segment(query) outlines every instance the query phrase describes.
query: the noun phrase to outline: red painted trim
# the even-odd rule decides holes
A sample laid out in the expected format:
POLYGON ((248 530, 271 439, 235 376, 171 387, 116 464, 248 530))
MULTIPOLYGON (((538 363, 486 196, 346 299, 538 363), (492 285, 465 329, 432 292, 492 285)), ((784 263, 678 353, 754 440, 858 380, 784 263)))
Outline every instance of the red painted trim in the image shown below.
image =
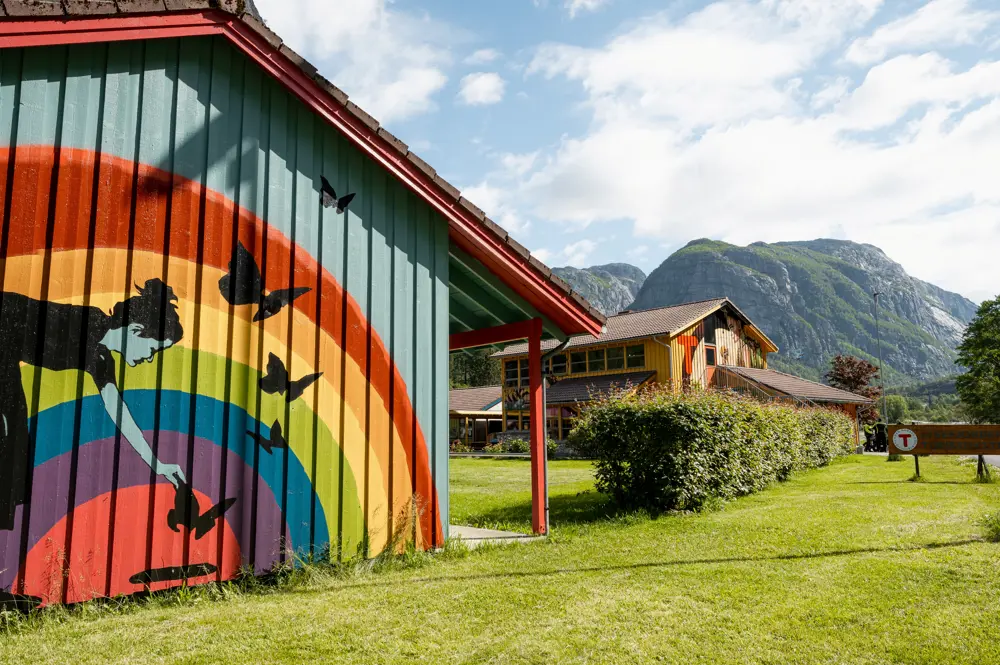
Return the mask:
POLYGON ((533 320, 529 320, 466 332, 451 334, 449 340, 449 348, 453 351, 462 349, 502 343, 520 339, 528 338, 533 332, 533 320))
POLYGON ((600 334, 602 324, 534 268, 520 255, 483 225, 480 220, 445 193, 433 180, 392 147, 373 130, 335 101, 314 81, 263 37, 234 15, 217 10, 209 10, 138 16, 117 15, 95 18, 50 17, 35 19, 0 21, 0 48, 221 34, 348 138, 355 145, 423 199, 449 222, 449 237, 456 245, 479 260, 494 274, 567 334, 600 334))
POLYGON ((678 342, 684 349, 684 371, 689 375, 693 374, 693 352, 700 343, 697 337, 690 335, 677 335, 678 342))
POLYGON ((117 15, 87 18, 59 19, 13 19, 0 22, 0 48, 60 45, 162 38, 172 38, 224 34, 226 27, 210 12, 172 12, 166 15, 126 16, 117 15))
POLYGON ((546 534, 548 530, 545 508, 546 500, 546 483, 545 470, 547 421, 544 406, 542 379, 541 352, 542 321, 536 318, 531 320, 531 329, 529 339, 530 445, 532 502, 532 518, 533 532, 537 534, 546 534))

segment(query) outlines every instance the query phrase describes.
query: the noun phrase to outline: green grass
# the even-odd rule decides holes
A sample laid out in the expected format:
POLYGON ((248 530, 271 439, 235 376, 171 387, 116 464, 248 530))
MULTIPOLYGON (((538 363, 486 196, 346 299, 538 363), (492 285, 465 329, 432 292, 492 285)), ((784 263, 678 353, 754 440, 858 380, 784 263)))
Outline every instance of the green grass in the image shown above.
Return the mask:
MULTIPOLYGON (((1000 577, 995 574, 1000 545, 983 540, 984 516, 1000 510, 1000 485, 973 483, 975 467, 946 458, 921 459, 922 483, 911 483, 912 464, 887 464, 882 457, 853 457, 825 469, 803 473, 760 494, 734 501, 717 511, 652 519, 639 515, 609 517, 590 487, 585 463, 552 462, 553 538, 539 543, 409 558, 410 563, 315 580, 264 594, 236 594, 218 602, 199 592, 124 612, 53 613, 51 617, 15 625, 0 637, 0 661, 18 663, 299 663, 304 662, 391 663, 1000 663, 1000 577)), ((465 523, 525 528, 529 464, 516 461, 457 460, 452 464, 454 516, 465 523)))

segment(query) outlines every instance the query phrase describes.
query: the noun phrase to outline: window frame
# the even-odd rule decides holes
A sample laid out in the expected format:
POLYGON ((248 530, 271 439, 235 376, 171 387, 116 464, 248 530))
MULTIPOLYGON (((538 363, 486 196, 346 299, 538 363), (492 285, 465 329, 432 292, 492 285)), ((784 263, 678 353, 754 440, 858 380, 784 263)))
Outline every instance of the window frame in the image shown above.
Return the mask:
POLYGON ((605 351, 605 366, 608 371, 619 370, 624 370, 626 367, 626 361, 625 346, 615 346, 613 347, 608 347, 605 351), (617 360, 621 362, 619 366, 612 367, 612 361, 611 352, 619 352, 620 356, 617 360))
POLYGON ((645 358, 645 344, 638 344, 636 345, 630 345, 625 347, 626 357, 626 369, 642 369, 646 367, 645 358), (630 350, 641 349, 641 356, 630 356, 630 350), (636 357, 642 358, 640 364, 633 364, 632 359, 636 357))

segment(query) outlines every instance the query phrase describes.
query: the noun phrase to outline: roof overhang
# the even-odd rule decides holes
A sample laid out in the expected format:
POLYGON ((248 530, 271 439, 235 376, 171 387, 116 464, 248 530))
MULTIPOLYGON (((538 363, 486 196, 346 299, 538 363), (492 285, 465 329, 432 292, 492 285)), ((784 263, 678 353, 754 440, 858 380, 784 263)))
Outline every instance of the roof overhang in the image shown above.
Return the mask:
MULTIPOLYGON (((211 9, 208 0, 180 0, 190 11, 161 10, 150 13, 118 13, 113 3, 89 3, 86 11, 98 14, 108 8, 105 16, 64 15, 61 3, 17 3, 33 11, 33 15, 0 19, 0 48, 43 46, 217 35, 225 38, 344 136, 359 150, 381 166, 448 221, 450 241, 479 262, 565 335, 600 333, 605 318, 489 218, 401 142, 317 73, 313 65, 282 43, 280 38, 249 14, 237 15, 223 9, 211 9)), ((134 3, 136 8, 147 11, 154 3, 134 3)), ((238 5, 224 0, 221 6, 238 5)))

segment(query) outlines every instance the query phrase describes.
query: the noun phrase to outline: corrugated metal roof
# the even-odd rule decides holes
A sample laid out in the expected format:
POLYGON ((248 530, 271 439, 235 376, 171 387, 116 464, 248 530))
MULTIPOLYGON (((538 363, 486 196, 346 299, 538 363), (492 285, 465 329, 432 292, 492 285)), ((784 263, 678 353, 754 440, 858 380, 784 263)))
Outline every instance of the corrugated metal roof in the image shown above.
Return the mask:
POLYGON ((463 389, 452 389, 449 394, 449 409, 453 411, 483 411, 499 401, 502 395, 502 386, 488 386, 463 389))
MULTIPOLYGON (((646 310, 624 312, 607 318, 604 332, 600 336, 580 335, 570 338, 567 348, 600 344, 659 335, 676 334, 703 318, 724 304, 730 303, 727 298, 717 298, 708 300, 646 310)), ((506 347, 492 356, 499 358, 528 353, 528 342, 520 342, 506 347)), ((543 351, 555 348, 559 343, 555 340, 545 340, 542 345, 543 351)))
POLYGON ((604 322, 606 317, 513 238, 473 203, 464 197, 459 190, 440 176, 428 163, 412 152, 406 144, 380 125, 376 119, 348 99, 348 95, 319 74, 316 67, 282 41, 280 37, 265 25, 252 0, 0 0, 0 20, 27 18, 66 17, 90 19, 100 15, 143 14, 159 15, 200 10, 218 10, 231 14, 262 37, 276 50, 310 79, 334 102, 374 131, 384 146, 398 154, 400 159, 414 166, 430 179, 457 208, 463 209, 473 217, 479 226, 520 257, 526 267, 567 295, 595 320, 604 322))
POLYGON ((655 375, 655 371, 643 371, 607 375, 584 377, 566 379, 559 381, 547 389, 546 400, 547 404, 566 404, 584 402, 605 395, 613 390, 639 386, 648 381, 655 375))
POLYGON ((789 395, 817 402, 852 403, 862 404, 873 402, 869 398, 771 369, 760 369, 732 366, 720 366, 720 368, 741 376, 764 387, 789 395))

